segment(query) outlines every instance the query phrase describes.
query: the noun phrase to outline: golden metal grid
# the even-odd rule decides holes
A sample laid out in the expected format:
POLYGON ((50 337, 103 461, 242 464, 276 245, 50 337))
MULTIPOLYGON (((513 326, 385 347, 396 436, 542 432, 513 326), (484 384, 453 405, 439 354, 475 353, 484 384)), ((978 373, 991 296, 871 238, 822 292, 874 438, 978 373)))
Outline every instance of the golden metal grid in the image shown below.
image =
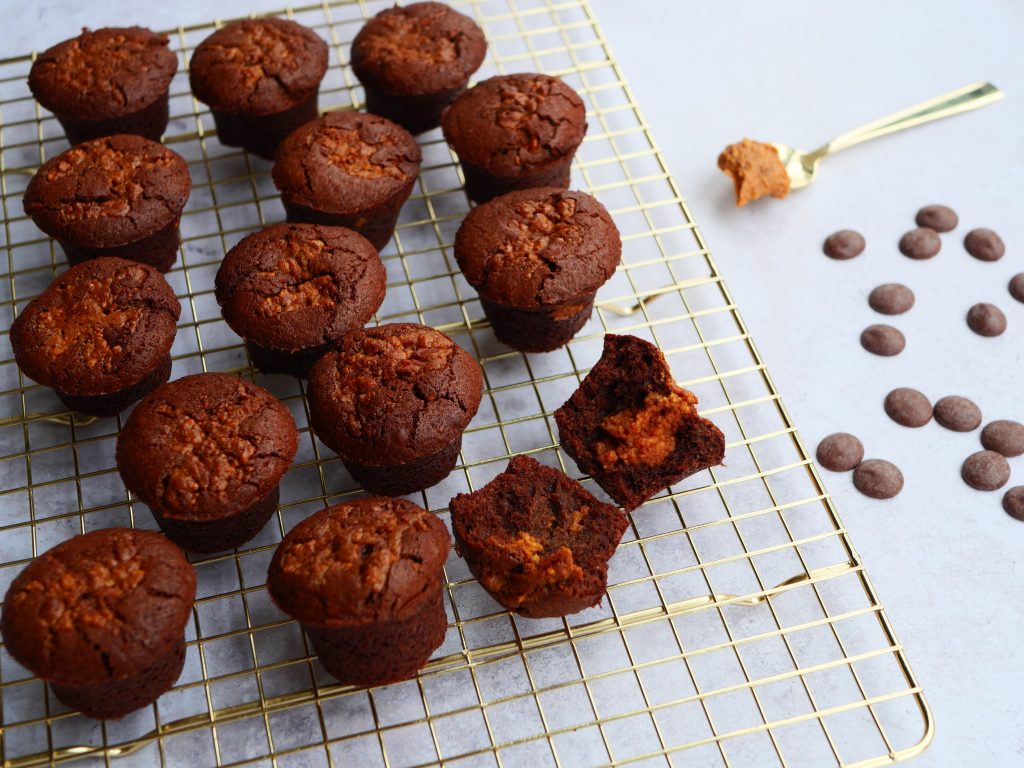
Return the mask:
MULTIPOLYGON (((923 752, 934 732, 928 707, 872 586, 585 0, 462 0, 487 33, 491 50, 480 75, 535 69, 564 77, 586 100, 591 130, 574 163, 574 184, 602 198, 624 235, 624 264, 600 294, 594 318, 564 351, 526 356, 498 345, 451 256, 451 241, 468 206, 455 160, 436 131, 423 136, 424 172, 383 257, 389 272, 388 294, 376 321, 418 320, 449 332, 480 359, 488 387, 481 411, 467 432, 457 472, 417 500, 446 519, 449 496, 478 487, 503 468, 509 456, 524 452, 579 475, 559 449, 551 415, 598 357, 604 331, 635 333, 660 344, 679 378, 728 436, 726 464, 687 480, 638 510, 611 565, 609 595, 601 607, 559 620, 531 621, 508 615, 488 599, 454 553, 446 566, 449 631, 444 645, 416 680, 371 691, 340 686, 322 672, 298 627, 270 605, 263 584, 268 558, 285 530, 316 509, 359 492, 338 460, 309 433, 302 382, 255 374, 238 339, 224 324, 212 295, 213 276, 224 251, 251 229, 284 218, 265 163, 217 143, 208 111, 190 97, 184 68, 190 51, 218 22, 171 31, 183 65, 172 86, 171 123, 165 140, 189 160, 195 188, 183 219, 180 261, 168 277, 184 304, 174 355, 174 377, 201 370, 233 370, 261 382, 289 405, 304 435, 297 460, 284 480, 278 516, 246 549, 193 559, 200 581, 183 676, 157 703, 120 721, 96 723, 65 709, 0 647, 0 756, 4 766, 52 765, 76 759, 103 765, 558 765, 886 765, 923 752)), ((151 516, 124 491, 113 465, 113 441, 122 419, 73 419, 50 392, 20 377, 4 331, 0 344, 0 589, 37 553, 80 531, 120 524, 153 527, 151 516)), ((5 327, 62 265, 58 250, 21 214, 20 197, 34 168, 65 146, 59 126, 33 102, 24 84, 31 55, 0 61, 0 169, 7 279, 0 282, 0 326, 5 327)), ((358 108, 362 94, 346 65, 349 42, 363 21, 390 2, 351 0, 290 9, 282 13, 316 29, 332 46, 332 64, 321 93, 323 108, 358 108)))

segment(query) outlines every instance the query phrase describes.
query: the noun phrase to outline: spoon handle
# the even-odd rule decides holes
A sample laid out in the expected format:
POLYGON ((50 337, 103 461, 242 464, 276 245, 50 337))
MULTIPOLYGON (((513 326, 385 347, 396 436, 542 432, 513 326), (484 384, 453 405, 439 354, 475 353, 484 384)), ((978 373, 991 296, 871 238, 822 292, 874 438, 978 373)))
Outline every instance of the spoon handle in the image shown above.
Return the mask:
POLYGON ((853 129, 838 136, 809 154, 815 160, 863 142, 928 122, 979 108, 995 102, 1003 97, 1003 92, 991 83, 979 82, 942 95, 853 129))

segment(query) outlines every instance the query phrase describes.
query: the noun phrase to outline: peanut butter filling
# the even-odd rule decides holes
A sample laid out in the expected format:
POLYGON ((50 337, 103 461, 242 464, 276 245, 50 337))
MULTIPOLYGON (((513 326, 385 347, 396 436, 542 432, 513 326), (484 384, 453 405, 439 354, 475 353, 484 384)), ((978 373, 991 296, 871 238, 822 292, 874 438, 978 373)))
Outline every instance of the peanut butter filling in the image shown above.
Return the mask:
POLYGON ((621 466, 654 466, 661 462, 675 450, 678 431, 683 422, 694 417, 696 398, 687 391, 674 387, 669 393, 659 392, 649 392, 640 406, 625 409, 610 415, 602 420, 600 428, 604 436, 595 442, 595 456, 606 471, 621 466))

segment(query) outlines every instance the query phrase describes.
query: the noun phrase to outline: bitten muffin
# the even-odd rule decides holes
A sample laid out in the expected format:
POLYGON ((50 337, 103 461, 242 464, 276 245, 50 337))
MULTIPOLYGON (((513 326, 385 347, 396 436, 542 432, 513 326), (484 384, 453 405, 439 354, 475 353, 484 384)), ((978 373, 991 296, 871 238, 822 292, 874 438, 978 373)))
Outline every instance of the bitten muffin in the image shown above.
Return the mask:
POLYGON ((177 56, 170 50, 168 37, 141 27, 103 28, 93 32, 86 29, 77 37, 61 42, 42 53, 33 63, 28 78, 29 87, 38 102, 56 116, 71 144, 113 134, 135 134, 158 142, 168 124, 168 91, 178 65, 177 56))
POLYGON ((451 546, 447 530, 437 517, 406 500, 371 497, 333 506, 308 517, 287 534, 275 552, 269 568, 267 583, 273 602, 303 625, 325 669, 342 683, 363 686, 386 685, 414 676, 442 643, 448 625, 442 597, 443 566, 451 546))
POLYGON ((663 353, 651 343, 633 336, 607 334, 602 356, 567 402, 555 412, 562 448, 574 459, 581 470, 591 475, 609 495, 628 510, 632 510, 660 491, 690 475, 721 463, 725 452, 724 435, 712 422, 699 416, 696 410, 697 397, 674 382, 663 353))
POLYGON ((276 18, 264 18, 233 22, 217 30, 197 46, 190 63, 190 84, 195 97, 210 107, 221 144, 241 148, 272 161, 279 143, 293 130, 317 117, 319 86, 326 72, 328 61, 328 46, 314 31, 293 21, 276 18))
POLYGON ((465 89, 470 77, 480 66, 486 53, 487 45, 483 32, 473 20, 442 3, 420 2, 382 10, 359 31, 352 44, 352 69, 366 91, 366 110, 390 119, 415 134, 439 127, 442 111, 465 89))
POLYGON ((154 391, 135 408, 117 437, 116 462, 125 486, 147 504, 166 535, 184 549, 197 552, 215 552, 236 548, 253 538, 276 511, 279 495, 279 482, 291 464, 297 449, 297 430, 289 410, 267 391, 247 381, 222 373, 203 373, 180 378, 154 391))
POLYGON ((561 80, 543 74, 514 74, 485 80, 456 98, 442 118, 442 128, 446 140, 459 156, 465 177, 467 194, 473 201, 482 202, 511 191, 537 187, 568 187, 570 182, 570 163, 587 130, 584 105, 578 94, 561 80))
POLYGON ((71 268, 56 279, 18 315, 11 327, 10 339, 17 365, 28 378, 51 388, 72 411, 104 417, 118 413, 166 381, 171 372, 171 352, 181 307, 168 283, 154 267, 112 257, 102 257, 71 268))
POLYGON ((450 506, 456 548, 482 586, 503 606, 525 617, 539 618, 564 616, 599 604, 607 588, 608 564, 627 526, 626 516, 616 507, 598 500, 577 482, 527 456, 513 456, 506 470, 478 491, 453 497, 450 506))
POLYGON ((580 192, 566 192, 552 187, 508 193, 474 208, 463 221, 455 237, 454 252, 459 265, 469 284, 478 291, 483 309, 500 341, 516 349, 529 352, 547 352, 566 344, 591 316, 596 291, 612 276, 621 258, 621 242, 618 230, 606 210, 595 198, 580 192))
POLYGON ((192 187, 186 160, 171 150, 150 140, 130 135, 115 135, 84 142, 51 159, 41 166, 29 183, 23 201, 25 212, 44 233, 58 240, 69 262, 75 264, 101 256, 116 256, 151 265, 165 273, 175 263, 179 244, 179 221, 192 187))
POLYGON ((40 555, 19 574, 8 589, 3 605, 2 634, 8 654, 50 685, 57 698, 66 705, 96 719, 118 718, 152 703, 178 680, 186 657, 184 631, 190 617, 196 588, 196 574, 180 550, 159 533, 112 527, 73 537, 40 555))
POLYGON ((333 112, 315 121, 308 123, 289 135, 281 145, 272 173, 274 183, 281 195, 288 221, 343 226, 362 234, 379 250, 384 248, 393 233, 401 207, 410 195, 420 170, 421 151, 414 139, 405 129, 379 116, 354 112, 333 112))
POLYGON ((343 335, 367 323, 384 300, 387 274, 376 250, 365 238, 345 228, 302 224, 276 224, 248 236, 228 252, 216 276, 216 296, 228 325, 245 340, 252 360, 263 372, 306 376, 311 365, 343 335))
POLYGON ((440 482, 452 471, 461 448, 462 433, 477 412, 482 395, 483 379, 479 364, 463 349, 443 333, 419 324, 399 323, 354 331, 342 338, 336 349, 323 356, 311 369, 308 392, 311 426, 322 442, 338 454, 353 477, 372 493, 399 496, 421 490, 440 482))

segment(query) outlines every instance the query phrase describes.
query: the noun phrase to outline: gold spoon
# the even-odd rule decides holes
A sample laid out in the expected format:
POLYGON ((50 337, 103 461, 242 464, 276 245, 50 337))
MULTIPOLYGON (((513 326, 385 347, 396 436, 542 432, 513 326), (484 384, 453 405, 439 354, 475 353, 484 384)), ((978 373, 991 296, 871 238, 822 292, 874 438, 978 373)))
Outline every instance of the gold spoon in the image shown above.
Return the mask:
POLYGON ((937 97, 879 119, 844 133, 815 150, 807 152, 779 143, 772 144, 776 149, 791 181, 791 189, 797 189, 808 185, 816 177, 820 160, 824 157, 863 142, 928 122, 976 109, 998 101, 1003 97, 1003 92, 991 83, 979 82, 937 97))

